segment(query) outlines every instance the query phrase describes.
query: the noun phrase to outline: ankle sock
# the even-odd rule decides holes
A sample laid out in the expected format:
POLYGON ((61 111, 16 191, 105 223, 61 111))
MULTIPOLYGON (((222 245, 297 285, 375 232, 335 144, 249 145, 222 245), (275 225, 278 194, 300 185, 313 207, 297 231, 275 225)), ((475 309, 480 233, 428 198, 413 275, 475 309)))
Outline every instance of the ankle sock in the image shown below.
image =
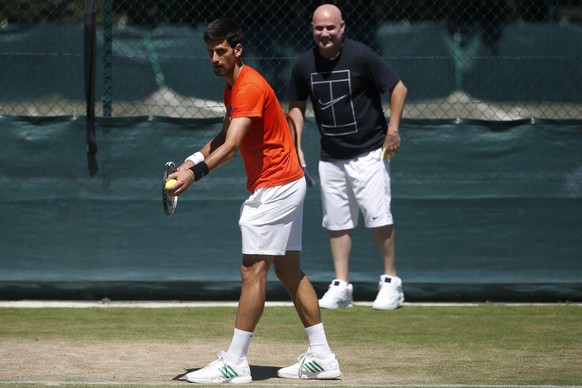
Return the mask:
POLYGON ((234 363, 238 365, 247 358, 248 350, 253 334, 254 333, 241 330, 235 328, 233 336, 231 343, 227 352, 227 359, 234 363))
POLYGON ((310 352, 318 358, 323 359, 328 359, 332 354, 331 350, 328 344, 324 328, 323 323, 320 323, 304 329, 307 335, 309 340, 309 344, 310 352))

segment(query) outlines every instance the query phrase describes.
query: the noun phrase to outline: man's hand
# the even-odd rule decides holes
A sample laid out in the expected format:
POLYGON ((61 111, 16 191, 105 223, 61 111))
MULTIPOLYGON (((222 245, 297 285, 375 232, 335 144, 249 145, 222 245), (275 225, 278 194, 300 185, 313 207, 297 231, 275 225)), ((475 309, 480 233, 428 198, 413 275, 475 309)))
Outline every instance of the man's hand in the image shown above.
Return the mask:
POLYGON ((176 172, 173 173, 168 176, 168 179, 174 178, 178 181, 171 187, 166 189, 167 193, 172 196, 178 196, 184 193, 190 186, 194 181, 194 173, 190 169, 194 164, 191 160, 186 160, 183 164, 178 167, 176 172))
POLYGON ((388 131, 385 138, 384 144, 382 148, 384 153, 384 157, 390 158, 394 156, 396 152, 398 152, 400 148, 400 137, 398 131, 394 132, 388 131))

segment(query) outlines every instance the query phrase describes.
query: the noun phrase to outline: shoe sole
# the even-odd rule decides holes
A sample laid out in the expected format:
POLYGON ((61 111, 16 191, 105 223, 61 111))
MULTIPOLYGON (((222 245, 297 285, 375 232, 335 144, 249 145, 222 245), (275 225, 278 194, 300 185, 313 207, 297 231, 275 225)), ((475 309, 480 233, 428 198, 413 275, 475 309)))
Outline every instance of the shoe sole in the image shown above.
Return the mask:
POLYGON ((401 298, 395 305, 387 306, 389 307, 380 306, 373 304, 372 307, 373 309, 382 310, 394 310, 400 307, 404 301, 404 298, 401 298))
POLYGON ((328 309, 333 309, 344 308, 353 307, 353 302, 349 302, 351 303, 343 304, 339 304, 335 306, 327 306, 319 304, 320 309, 321 308, 328 309))
POLYGON ((197 379, 187 379, 188 382, 202 384, 242 384, 251 383, 252 381, 252 377, 250 376, 242 376, 240 377, 239 377, 227 380, 219 380, 197 379))
POLYGON ((325 309, 334 309, 349 308, 353 307, 353 304, 348 304, 350 305, 344 305, 332 307, 322 306, 320 306, 320 308, 325 309))

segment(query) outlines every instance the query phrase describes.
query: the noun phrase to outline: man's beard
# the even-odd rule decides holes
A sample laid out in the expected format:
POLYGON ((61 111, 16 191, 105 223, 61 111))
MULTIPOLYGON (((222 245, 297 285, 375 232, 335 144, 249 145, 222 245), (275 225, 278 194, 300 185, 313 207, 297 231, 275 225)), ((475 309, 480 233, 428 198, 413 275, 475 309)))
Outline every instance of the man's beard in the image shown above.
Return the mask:
POLYGON ((221 65, 220 67, 213 67, 213 70, 216 76, 222 76, 224 73, 224 69, 221 65))

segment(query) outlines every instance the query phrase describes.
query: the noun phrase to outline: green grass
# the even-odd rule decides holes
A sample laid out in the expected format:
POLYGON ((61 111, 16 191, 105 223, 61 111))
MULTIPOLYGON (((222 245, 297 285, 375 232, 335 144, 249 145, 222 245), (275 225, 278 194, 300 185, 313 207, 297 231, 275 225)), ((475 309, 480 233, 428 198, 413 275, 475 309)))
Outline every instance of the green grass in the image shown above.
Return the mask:
MULTIPOLYGON (((397 381, 403 385, 426 384, 552 385, 569 386, 582 384, 582 306, 568 304, 515 306, 482 304, 474 306, 407 306, 392 312, 377 311, 367 307, 322 311, 329 342, 342 363, 342 369, 352 369, 361 373, 378 371, 379 365, 373 361, 380 359, 382 373, 399 375, 397 381)), ((236 308, 230 307, 162 308, 111 308, 82 309, 68 308, 0 308, 0 342, 15 341, 65 340, 71 342, 140 341, 146 339, 153 342, 220 341, 222 345, 231 337, 236 308)), ((267 307, 255 334, 255 340, 265 340, 283 344, 300 345, 306 343, 306 338, 293 307, 267 307)))

